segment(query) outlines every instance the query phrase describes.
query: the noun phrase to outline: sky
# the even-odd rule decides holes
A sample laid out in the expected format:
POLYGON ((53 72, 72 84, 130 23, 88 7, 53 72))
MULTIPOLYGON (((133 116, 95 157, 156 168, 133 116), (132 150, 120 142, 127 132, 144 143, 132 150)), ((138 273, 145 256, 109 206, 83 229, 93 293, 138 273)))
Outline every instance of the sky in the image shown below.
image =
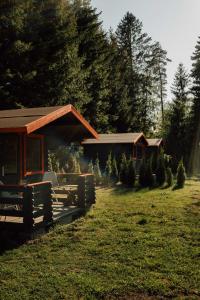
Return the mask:
POLYGON ((143 30, 153 39, 151 40, 160 42, 164 50, 168 51, 168 57, 173 61, 168 64, 167 72, 168 78, 168 101, 171 98, 170 87, 173 81, 173 79, 179 63, 183 63, 189 73, 191 69, 191 57, 194 51, 197 40, 200 35, 200 0, 91 0, 92 6, 96 8, 98 12, 102 12, 100 17, 103 22, 103 28, 108 31, 110 27, 115 30, 117 26, 127 11, 133 13, 143 24, 143 30))

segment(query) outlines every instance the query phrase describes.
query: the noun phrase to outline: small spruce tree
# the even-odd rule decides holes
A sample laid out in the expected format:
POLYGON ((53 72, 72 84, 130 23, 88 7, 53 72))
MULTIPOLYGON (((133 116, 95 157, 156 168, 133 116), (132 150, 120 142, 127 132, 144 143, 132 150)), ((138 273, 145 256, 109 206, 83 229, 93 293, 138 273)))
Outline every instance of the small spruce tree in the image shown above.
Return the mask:
POLYGON ((113 157, 112 164, 112 172, 111 176, 113 181, 117 183, 119 179, 119 174, 117 164, 115 157, 113 157))
POLYGON ((186 176, 185 169, 183 162, 183 160, 181 159, 178 165, 176 179, 176 187, 179 188, 183 188, 185 183, 186 176))
POLYGON ((98 185, 102 183, 102 175, 99 162, 99 158, 97 157, 95 161, 94 167, 94 171, 96 183, 98 185))
POLYGON ((151 158, 147 161, 146 165, 145 176, 146 186, 153 187, 154 185, 154 178, 152 172, 152 158, 151 158))
POLYGON ((146 187, 146 164, 144 159, 143 159, 140 166, 139 173, 139 178, 138 180, 140 187, 146 187))
POLYGON ((131 157, 130 160, 126 163, 128 164, 127 169, 127 185, 130 187, 134 187, 136 178, 136 176, 135 163, 131 157))
POLYGON ((92 160, 91 160, 88 165, 88 173, 94 174, 94 168, 92 160))
POLYGON ((125 153, 123 153, 122 156, 120 167, 120 182, 123 184, 127 184, 127 168, 128 170, 127 166, 128 168, 127 159, 125 153))
POLYGON ((106 162, 105 171, 105 175, 108 181, 108 183, 111 183, 112 179, 112 155, 111 152, 108 156, 108 158, 106 162))
POLYGON ((162 151, 158 158, 157 168, 156 173, 156 181, 159 186, 161 186, 165 183, 166 177, 166 171, 165 167, 164 154, 162 151))
POLYGON ((173 185, 173 176, 172 171, 170 167, 167 167, 166 172, 166 177, 167 187, 169 187, 173 185))

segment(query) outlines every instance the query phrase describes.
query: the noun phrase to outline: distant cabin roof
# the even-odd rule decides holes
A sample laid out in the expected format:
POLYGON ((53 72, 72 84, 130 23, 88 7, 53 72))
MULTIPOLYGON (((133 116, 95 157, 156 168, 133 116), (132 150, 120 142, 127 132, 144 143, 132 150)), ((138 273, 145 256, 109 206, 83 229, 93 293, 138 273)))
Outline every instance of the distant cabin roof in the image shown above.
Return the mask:
POLYGON ((97 138, 98 134, 75 108, 70 104, 69 105, 63 106, 46 107, 30 108, 21 109, 1 110, 0 113, 0 132, 23 132, 29 134, 47 125, 56 120, 65 116, 75 119, 88 131, 91 137, 97 138))
POLYGON ((149 146, 150 147, 158 147, 163 143, 163 139, 162 138, 160 139, 147 139, 149 146))
POLYGON ((91 144, 109 144, 126 143, 133 143, 133 144, 137 143, 140 138, 144 139, 147 145, 147 143, 146 138, 145 138, 143 133, 141 132, 139 133, 121 133, 103 134, 98 134, 98 139, 94 140, 95 139, 87 139, 81 143, 84 145, 91 144))

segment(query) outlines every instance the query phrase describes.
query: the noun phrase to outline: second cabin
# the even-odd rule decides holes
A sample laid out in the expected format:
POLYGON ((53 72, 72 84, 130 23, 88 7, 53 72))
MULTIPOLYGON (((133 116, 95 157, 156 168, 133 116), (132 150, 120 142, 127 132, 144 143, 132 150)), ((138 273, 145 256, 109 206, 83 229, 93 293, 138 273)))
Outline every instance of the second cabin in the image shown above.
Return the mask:
POLYGON ((88 161, 90 160, 94 161, 98 156, 100 163, 101 167, 105 167, 106 162, 109 154, 110 153, 117 158, 120 157, 124 152, 127 157, 132 157, 136 162, 136 164, 141 162, 140 161, 144 158, 146 150, 148 143, 143 133, 117 133, 115 134, 99 134, 97 139, 89 139, 85 140, 82 144, 84 148, 84 155, 88 161))

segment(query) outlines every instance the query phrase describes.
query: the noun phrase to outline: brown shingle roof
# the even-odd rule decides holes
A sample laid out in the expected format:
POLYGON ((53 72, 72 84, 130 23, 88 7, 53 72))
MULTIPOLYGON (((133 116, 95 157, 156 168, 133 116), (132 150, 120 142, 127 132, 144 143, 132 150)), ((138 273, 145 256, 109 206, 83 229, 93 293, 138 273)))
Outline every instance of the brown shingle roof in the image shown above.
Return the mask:
POLYGON ((30 108, 22 109, 6 110, 0 111, 0 132, 21 132, 30 133, 70 113, 90 132, 93 137, 97 138, 99 136, 96 132, 83 117, 71 104, 64 106, 46 107, 30 108))
POLYGON ((122 143, 136 143, 142 136, 146 140, 142 132, 139 133, 122 133, 104 134, 100 134, 98 135, 98 139, 94 140, 95 139, 88 139, 81 143, 84 144, 103 144, 122 143))
POLYGON ((147 139, 149 146, 151 147, 155 146, 153 147, 159 147, 163 141, 162 138, 160 139, 147 139))

